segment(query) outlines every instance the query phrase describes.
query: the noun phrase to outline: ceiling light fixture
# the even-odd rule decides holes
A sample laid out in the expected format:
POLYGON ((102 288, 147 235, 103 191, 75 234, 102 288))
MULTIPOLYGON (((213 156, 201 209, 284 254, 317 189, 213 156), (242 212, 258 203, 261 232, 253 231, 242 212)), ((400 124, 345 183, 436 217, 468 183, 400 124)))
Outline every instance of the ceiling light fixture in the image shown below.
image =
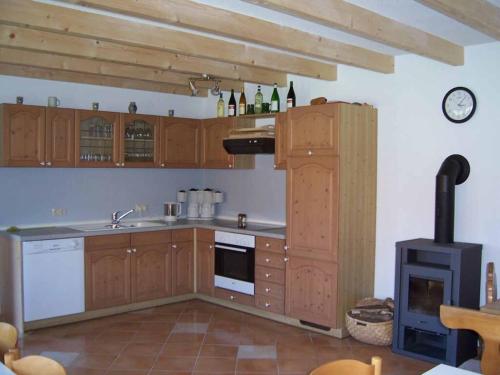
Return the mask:
POLYGON ((199 91, 197 87, 196 86, 196 82, 201 81, 209 82, 212 81, 214 82, 214 86, 210 89, 210 93, 215 96, 219 95, 221 90, 220 88, 220 84, 221 80, 209 75, 209 74, 204 73, 199 77, 190 77, 188 83, 189 83, 189 87, 192 93, 192 96, 197 96, 197 95, 199 91))
POLYGON ((189 87, 191 91, 191 96, 197 96, 199 90, 198 89, 196 86, 196 79, 189 79, 189 87))

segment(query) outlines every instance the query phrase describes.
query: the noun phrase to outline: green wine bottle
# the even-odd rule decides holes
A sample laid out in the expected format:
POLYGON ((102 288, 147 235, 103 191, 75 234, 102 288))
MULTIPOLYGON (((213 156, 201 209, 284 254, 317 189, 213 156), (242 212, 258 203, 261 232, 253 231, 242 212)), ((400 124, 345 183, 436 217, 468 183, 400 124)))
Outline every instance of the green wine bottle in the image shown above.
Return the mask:
POLYGON ((225 106, 223 98, 223 94, 221 92, 220 95, 219 99, 217 103, 217 117, 224 117, 225 108, 224 108, 225 106))
POLYGON ((278 92, 277 87, 277 83, 274 83, 274 87, 271 98, 271 105, 270 112, 277 113, 275 112, 280 112, 280 101, 278 92))

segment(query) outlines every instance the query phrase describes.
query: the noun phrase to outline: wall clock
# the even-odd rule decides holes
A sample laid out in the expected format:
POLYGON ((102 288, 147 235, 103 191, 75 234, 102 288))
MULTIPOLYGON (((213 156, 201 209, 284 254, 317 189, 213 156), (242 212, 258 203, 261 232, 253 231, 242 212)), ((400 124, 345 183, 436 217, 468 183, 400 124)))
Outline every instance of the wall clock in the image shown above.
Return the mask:
POLYGON ((462 123, 468 121, 473 116, 476 109, 476 99, 472 91, 464 87, 455 87, 448 91, 444 97, 442 103, 442 109, 445 116, 449 121, 456 123, 462 123))

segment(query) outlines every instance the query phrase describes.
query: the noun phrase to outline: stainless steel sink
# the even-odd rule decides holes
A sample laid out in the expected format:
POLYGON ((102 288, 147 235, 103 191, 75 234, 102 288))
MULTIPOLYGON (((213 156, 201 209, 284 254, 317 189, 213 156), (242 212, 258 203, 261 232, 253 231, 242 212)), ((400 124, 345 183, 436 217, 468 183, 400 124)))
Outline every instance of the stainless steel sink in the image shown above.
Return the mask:
POLYGON ((75 230, 84 231, 96 231, 115 230, 119 231, 120 230, 138 228, 163 227, 167 224, 157 221, 141 221, 139 222, 130 222, 122 223, 114 227, 112 224, 105 224, 101 223, 95 224, 87 224, 72 226, 70 228, 75 230))

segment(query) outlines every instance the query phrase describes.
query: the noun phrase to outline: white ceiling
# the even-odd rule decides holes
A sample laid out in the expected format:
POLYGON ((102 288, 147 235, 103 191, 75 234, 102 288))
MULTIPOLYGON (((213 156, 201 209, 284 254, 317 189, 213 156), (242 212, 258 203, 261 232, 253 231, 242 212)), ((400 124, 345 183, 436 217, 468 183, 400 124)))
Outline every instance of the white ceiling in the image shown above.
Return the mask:
MULTIPOLYGON (((413 0, 346 0, 355 4, 385 16, 415 27, 444 38, 460 45, 465 46, 494 42, 495 40, 431 9, 413 0)), ((194 0, 200 3, 211 5, 285 25, 348 43, 395 55, 408 53, 401 50, 396 49, 330 28, 264 8, 243 2, 239 0, 194 0)), ((492 3, 500 7, 500 0, 488 0, 492 3)))

